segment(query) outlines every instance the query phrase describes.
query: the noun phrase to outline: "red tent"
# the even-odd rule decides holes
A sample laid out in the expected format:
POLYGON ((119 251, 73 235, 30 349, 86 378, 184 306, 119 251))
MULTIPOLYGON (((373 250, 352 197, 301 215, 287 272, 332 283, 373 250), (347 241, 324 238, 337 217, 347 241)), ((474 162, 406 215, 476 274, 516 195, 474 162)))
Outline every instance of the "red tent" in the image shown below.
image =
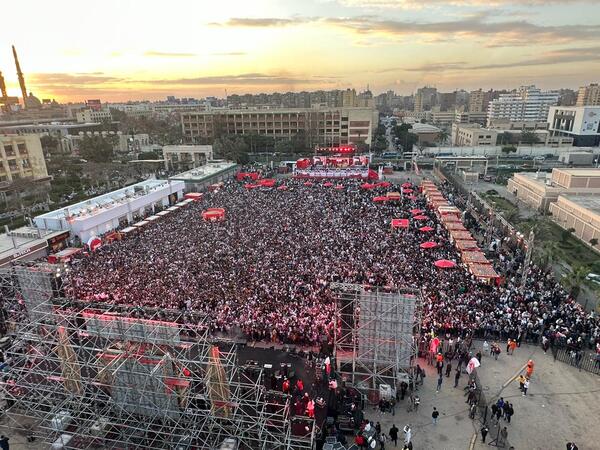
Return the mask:
POLYGON ((309 181, 305 181, 307 182, 304 182, 304 186, 313 186, 313 183, 309 181))
POLYGON ((339 190, 345 189, 344 188, 344 186, 340 184, 339 184, 335 186, 334 189, 339 190))
POLYGON ((418 220, 425 220, 429 219, 429 217, 424 215, 417 215, 413 216, 413 219, 418 220))
POLYGON ((236 176, 237 181, 243 181, 248 179, 249 180, 256 181, 260 176, 261 175, 257 172, 238 172, 236 176))
POLYGON ((373 202, 380 203, 386 202, 389 199, 385 196, 376 196, 378 197, 374 197, 373 202))
POLYGON ((404 188, 403 190, 403 194, 412 194, 413 192, 413 190, 409 188, 404 188))
POLYGON ((261 187, 261 185, 257 184, 246 184, 243 186, 247 189, 252 189, 261 187))
POLYGON ((202 212, 202 216, 205 221, 209 221, 212 222, 217 221, 221 221, 225 219, 225 209, 221 208, 211 208, 202 212))
POLYGON ((394 228, 408 228, 409 226, 409 220, 407 219, 392 219, 391 223, 391 227, 394 228))
POLYGON ((289 188, 286 185, 282 185, 278 187, 277 190, 284 191, 282 190, 286 190, 289 188))
POLYGON ((332 187, 333 185, 333 183, 329 182, 327 182, 322 185, 325 187, 332 187))
POLYGON ((364 189, 369 189, 369 190, 374 188, 375 186, 375 184, 369 183, 362 183, 360 187, 364 189))
POLYGON ((425 226, 418 229, 422 232, 429 232, 434 231, 434 228, 427 226, 425 226))
POLYGON ((413 195, 410 195, 406 197, 408 198, 408 199, 413 201, 417 199, 417 197, 413 195))
POLYGON ((424 210, 420 209, 413 209, 409 211, 411 212, 410 213, 414 215, 416 215, 420 214, 424 212, 424 210))
POLYGON ((379 178, 379 176, 377 172, 371 169, 369 169, 368 172, 368 179, 371 180, 378 180, 379 178))
POLYGON ((276 180, 274 179, 261 179, 263 180, 259 180, 258 183, 260 186, 267 187, 274 187, 276 182, 276 180))
POLYGON ((297 160, 296 165, 297 168, 300 169, 305 169, 309 167, 311 163, 311 160, 307 158, 303 158, 305 159, 301 159, 297 160))
POLYGON ((186 193, 184 196, 185 199, 191 199, 195 201, 199 201, 203 198, 203 194, 202 193, 198 193, 192 192, 190 193, 186 193))
POLYGON ((421 244, 420 245, 421 248, 425 249, 429 249, 437 247, 438 245, 437 243, 432 241, 428 241, 421 244))
POLYGON ((439 268, 452 268, 456 267, 456 263, 455 263, 452 261, 444 259, 442 259, 434 262, 434 265, 439 268))
POLYGON ((386 181, 382 182, 380 182, 376 184, 375 183, 375 187, 377 187, 386 188, 391 186, 391 183, 386 181))
POLYGON ((403 189, 404 188, 412 188, 412 184, 407 182, 405 183, 404 183, 401 185, 403 189))

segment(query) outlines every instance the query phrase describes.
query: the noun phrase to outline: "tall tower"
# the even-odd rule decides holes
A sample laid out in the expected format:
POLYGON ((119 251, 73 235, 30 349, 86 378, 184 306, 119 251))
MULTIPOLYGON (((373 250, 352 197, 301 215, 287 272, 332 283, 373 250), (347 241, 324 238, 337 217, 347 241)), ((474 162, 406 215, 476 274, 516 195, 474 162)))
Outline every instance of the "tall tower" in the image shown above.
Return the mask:
POLYGON ((21 91, 22 93, 24 109, 26 107, 27 97, 27 91, 26 89, 24 77, 22 72, 20 66, 18 58, 15 48, 13 44, 12 49, 13 53, 19 82, 21 91))

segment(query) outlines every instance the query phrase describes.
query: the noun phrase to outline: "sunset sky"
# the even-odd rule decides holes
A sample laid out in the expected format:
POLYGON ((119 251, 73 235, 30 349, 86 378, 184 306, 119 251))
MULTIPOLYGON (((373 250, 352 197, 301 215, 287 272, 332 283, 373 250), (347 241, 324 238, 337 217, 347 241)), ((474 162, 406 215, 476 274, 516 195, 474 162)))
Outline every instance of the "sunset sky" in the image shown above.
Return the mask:
POLYGON ((98 98, 107 101, 161 99, 168 95, 199 97, 237 93, 356 88, 361 91, 368 84, 375 94, 390 89, 405 95, 426 84, 442 90, 489 88, 508 88, 534 83, 543 88, 575 87, 600 80, 600 0, 237 0, 102 0, 92 1, 58 0, 12 0, 0 28, 0 66, 12 95, 20 95, 10 45, 15 44, 29 90, 41 98, 54 98, 62 102, 98 98))

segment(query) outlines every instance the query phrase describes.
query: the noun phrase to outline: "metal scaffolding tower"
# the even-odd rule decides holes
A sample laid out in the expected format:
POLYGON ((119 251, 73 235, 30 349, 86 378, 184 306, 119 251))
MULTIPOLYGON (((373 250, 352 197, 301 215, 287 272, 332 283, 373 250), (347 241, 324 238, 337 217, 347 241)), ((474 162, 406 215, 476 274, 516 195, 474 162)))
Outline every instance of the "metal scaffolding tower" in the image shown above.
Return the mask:
POLYGON ((33 267, 0 270, 0 290, 16 337, 8 353, 11 361, 4 393, 8 403, 7 414, 11 428, 23 429, 45 443, 76 449, 218 449, 225 440, 234 438, 238 449, 313 449, 315 429, 313 418, 290 418, 290 396, 268 389, 262 366, 238 366, 235 342, 211 339, 196 316, 193 323, 179 311, 118 307, 106 304, 84 304, 56 295, 62 292, 59 273, 33 267), (293 428, 293 422, 302 421, 302 427, 293 428))
POLYGON ((422 296, 418 290, 405 289, 387 290, 375 287, 366 288, 360 285, 344 284, 336 284, 332 287, 337 294, 337 316, 339 321, 336 330, 334 346, 338 372, 355 387, 369 394, 380 389, 380 385, 388 385, 394 390, 402 380, 409 382, 417 354, 417 344, 420 333, 422 296))

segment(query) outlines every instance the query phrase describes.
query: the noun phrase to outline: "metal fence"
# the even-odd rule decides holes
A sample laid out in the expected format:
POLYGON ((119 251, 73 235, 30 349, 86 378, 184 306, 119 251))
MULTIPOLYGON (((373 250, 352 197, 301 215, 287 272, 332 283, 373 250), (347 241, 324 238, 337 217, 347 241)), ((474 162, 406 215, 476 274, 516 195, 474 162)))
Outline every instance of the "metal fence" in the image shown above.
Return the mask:
POLYGON ((600 376, 600 355, 595 354, 584 350, 578 350, 565 347, 559 347, 555 346, 550 349, 555 362, 557 360, 573 366, 579 369, 579 371, 583 370, 600 376))
MULTIPOLYGON (((497 399, 486 396, 485 391, 486 391, 479 378, 476 371, 471 374, 470 379, 474 379, 477 387, 475 392, 477 403, 477 412, 473 419, 480 423, 476 427, 478 435, 478 440, 482 439, 480 429, 485 425, 489 429, 486 441, 487 444, 493 446, 501 448, 511 448, 508 438, 504 439, 501 436, 501 429, 508 425, 502 418, 498 419, 492 415, 491 406, 496 403, 497 399)), ((469 395, 468 392, 464 395, 469 395)))

